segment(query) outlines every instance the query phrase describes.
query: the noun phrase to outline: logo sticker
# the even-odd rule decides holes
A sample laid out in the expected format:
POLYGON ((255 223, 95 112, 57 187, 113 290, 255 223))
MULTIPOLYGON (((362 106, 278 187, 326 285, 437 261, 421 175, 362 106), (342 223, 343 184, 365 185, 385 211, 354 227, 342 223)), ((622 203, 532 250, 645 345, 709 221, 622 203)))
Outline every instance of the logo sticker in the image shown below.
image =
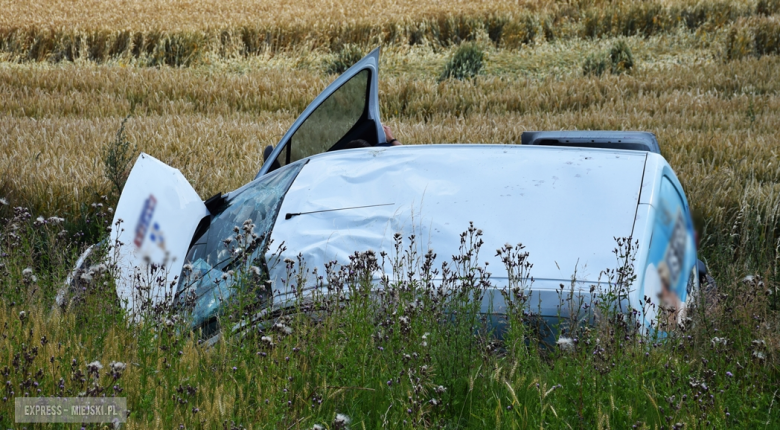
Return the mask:
MULTIPOLYGON (((157 201, 155 197, 151 195, 146 199, 137 224, 135 231, 134 243, 138 249, 143 243, 145 237, 150 225, 153 216, 157 201)), ((151 240, 155 241, 154 234, 151 240)), ((160 227, 156 224, 155 222, 155 227, 160 227)), ((160 240, 162 237, 160 234, 160 240)))

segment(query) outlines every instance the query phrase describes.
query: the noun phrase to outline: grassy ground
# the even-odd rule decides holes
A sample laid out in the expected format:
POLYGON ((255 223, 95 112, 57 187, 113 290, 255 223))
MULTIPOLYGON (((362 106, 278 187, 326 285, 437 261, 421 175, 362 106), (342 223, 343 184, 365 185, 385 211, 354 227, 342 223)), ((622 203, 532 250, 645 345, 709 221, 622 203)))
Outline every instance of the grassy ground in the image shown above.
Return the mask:
MULTIPOLYGON (((133 411, 128 428, 311 428, 316 424, 339 429, 336 413, 351 417, 350 428, 404 427, 501 428, 673 428, 773 428, 778 426, 778 261, 780 249, 780 167, 776 143, 780 140, 780 32, 777 2, 664 2, 490 3, 382 2, 363 7, 346 7, 337 1, 307 9, 294 2, 128 2, 119 10, 103 2, 0 2, 0 106, 0 196, 11 204, 0 206, 0 383, 0 423, 11 428, 14 395, 125 394, 133 411), (128 325, 112 297, 109 275, 97 274, 84 284, 83 300, 68 312, 50 311, 52 298, 83 245, 98 238, 116 198, 103 175, 102 152, 127 114, 126 136, 137 147, 180 169, 204 198, 243 185, 260 169, 263 146, 276 143, 298 114, 336 76, 325 73, 346 43, 357 43, 362 50, 383 43, 380 84, 382 119, 405 144, 465 142, 518 143, 524 129, 633 129, 653 131, 684 186, 701 231, 701 255, 722 288, 718 303, 708 314, 696 313, 693 326, 663 339, 640 339, 627 321, 607 315, 594 328, 574 330, 579 343, 571 349, 537 350, 532 327, 518 324, 501 346, 473 333, 476 320, 467 304, 453 297, 443 300, 465 316, 453 325, 420 285, 402 288, 395 299, 360 299, 325 311, 319 324, 292 317, 283 321, 293 332, 272 331, 273 347, 259 335, 228 337, 209 350, 181 330, 167 309, 159 310, 143 325, 128 325), (438 80, 461 40, 473 39, 485 52, 483 74, 472 80, 438 80), (628 43, 636 64, 628 75, 583 76, 585 58, 608 51, 618 39, 628 43), (103 364, 96 377, 86 365, 96 360, 103 364), (66 218, 41 223, 37 216, 66 218)), ((342 279, 345 288, 360 292, 360 278, 342 279)), ((478 286, 466 283, 457 287, 473 292, 478 286)), ((353 272, 366 269, 365 255, 353 272)))

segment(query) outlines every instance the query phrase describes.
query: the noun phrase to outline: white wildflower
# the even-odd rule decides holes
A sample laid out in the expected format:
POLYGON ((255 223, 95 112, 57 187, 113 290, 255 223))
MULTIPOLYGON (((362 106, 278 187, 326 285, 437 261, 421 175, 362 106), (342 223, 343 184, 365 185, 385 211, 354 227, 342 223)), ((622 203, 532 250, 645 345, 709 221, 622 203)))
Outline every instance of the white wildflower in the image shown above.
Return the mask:
POLYGON ((753 340, 751 343, 756 347, 761 348, 765 347, 766 343, 764 340, 753 340))
POLYGON ((27 278, 29 278, 31 275, 32 277, 33 272, 32 268, 28 267, 22 271, 22 275, 27 278))
POLYGON ((93 278, 91 274, 89 273, 83 273, 80 277, 80 279, 85 280, 83 281, 89 282, 93 280, 93 278))
POLYGON ((103 368, 102 364, 98 361, 97 360, 87 364, 87 369, 92 372, 97 372, 103 368))
POLYGON ((333 422, 333 424, 334 428, 339 429, 346 428, 346 426, 350 423, 351 419, 347 416, 339 413, 340 414, 336 414, 336 416, 333 422))
POLYGON ((274 344, 272 338, 272 336, 268 335, 270 336, 262 336, 260 340, 262 340, 260 341, 269 345, 269 346, 273 346, 274 344))
POLYGON ((0 198, 0 205, 5 206, 9 205, 8 204, 8 201, 4 198, 0 198))
POLYGON ((46 220, 41 216, 38 216, 36 219, 36 223, 41 224, 45 223, 46 220))
POLYGON ((188 263, 188 264, 183 265, 183 270, 187 271, 189 272, 193 270, 193 265, 188 263))
POLYGON ((107 266, 105 264, 101 263, 94 266, 90 267, 89 272, 94 274, 97 273, 101 273, 106 271, 107 270, 107 266))
POLYGON ((125 370, 126 368, 126 364, 122 362, 110 362, 109 366, 114 372, 119 373, 125 370))
POLYGON ((752 356, 757 359, 757 360, 762 361, 765 359, 765 356, 763 352, 759 351, 753 351, 752 356))
POLYGON ((715 337, 711 339, 711 343, 713 347, 716 347, 718 345, 727 345, 728 341, 729 340, 725 338, 715 337))
POLYGON ((325 430, 325 429, 322 425, 316 424, 314 424, 312 428, 312 430, 325 430))
POLYGON ((20 311, 19 314, 19 318, 20 320, 24 320, 25 319, 27 315, 25 311, 20 311))
POLYGON ((47 221, 53 224, 59 224, 63 222, 64 220, 65 219, 60 217, 54 216, 50 217, 47 221))
POLYGON ((446 388, 444 386, 440 385, 436 387, 435 390, 436 393, 441 394, 445 392, 446 390, 446 388))
POLYGON ((250 266, 250 272, 256 276, 260 276, 261 274, 261 269, 257 266, 250 266))
POLYGON ((291 334, 293 330, 289 327, 281 323, 277 323, 272 327, 282 333, 287 334, 287 335, 291 334))
POLYGON ((573 351, 575 346, 573 340, 570 338, 566 337, 562 337, 558 339, 557 344, 562 351, 567 351, 565 352, 573 351))

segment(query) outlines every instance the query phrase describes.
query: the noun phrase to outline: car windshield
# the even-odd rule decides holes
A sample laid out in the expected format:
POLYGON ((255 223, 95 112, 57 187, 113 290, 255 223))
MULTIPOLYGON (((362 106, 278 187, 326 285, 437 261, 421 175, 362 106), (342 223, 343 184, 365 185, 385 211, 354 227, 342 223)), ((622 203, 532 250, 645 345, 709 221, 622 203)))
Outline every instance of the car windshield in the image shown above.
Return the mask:
POLYGON ((213 320, 223 303, 233 295, 239 277, 254 271, 257 275, 265 265, 263 257, 284 196, 306 161, 295 163, 263 176, 231 194, 223 208, 211 215, 207 229, 199 228, 185 259, 177 290, 177 297, 181 302, 188 301, 193 304, 193 327, 198 327, 213 320))

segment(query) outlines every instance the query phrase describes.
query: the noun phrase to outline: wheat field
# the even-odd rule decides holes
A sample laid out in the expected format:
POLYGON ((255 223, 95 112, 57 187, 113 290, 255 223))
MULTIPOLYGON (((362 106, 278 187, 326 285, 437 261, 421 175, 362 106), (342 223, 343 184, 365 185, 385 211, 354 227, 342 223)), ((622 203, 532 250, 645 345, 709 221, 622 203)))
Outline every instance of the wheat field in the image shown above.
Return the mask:
MULTIPOLYGON (((276 144, 301 111, 337 76, 328 72, 347 46, 365 52, 381 45, 379 88, 382 120, 404 144, 469 143, 518 143, 524 130, 644 130, 657 134, 662 153, 680 178, 694 213, 701 240, 699 254, 723 289, 723 304, 705 325, 650 349, 641 343, 625 350, 613 331, 607 360, 618 368, 610 374, 591 350, 577 349, 579 356, 535 351, 470 357, 459 394, 450 388, 453 412, 409 426, 493 427, 670 428, 679 420, 688 428, 777 426, 780 400, 771 387, 778 380, 780 239, 780 0, 683 0, 457 1, 143 0, 0 0, 0 200, 0 258, 0 346, 0 373, 26 391, 31 376, 17 369, 46 368, 45 393, 66 385, 73 395, 81 392, 76 369, 93 360, 135 362, 118 381, 104 374, 105 390, 118 383, 136 410, 128 428, 274 428, 273 419, 289 428, 307 428, 326 419, 337 429, 334 413, 348 409, 378 427, 389 413, 399 428, 412 413, 386 404, 403 404, 417 386, 396 393, 392 380, 371 380, 364 375, 404 369, 406 358, 377 356, 374 333, 346 327, 338 319, 328 320, 327 329, 306 326, 268 352, 273 365, 244 341, 229 338, 207 351, 193 338, 169 331, 166 319, 129 329, 100 290, 88 304, 115 323, 97 322, 92 313, 49 313, 50 305, 27 286, 38 281, 43 291, 56 291, 77 252, 93 239, 83 221, 117 202, 105 173, 104 153, 126 117, 125 132, 134 154, 144 151, 181 170, 203 198, 235 189, 253 178, 262 165, 263 147, 276 144), (484 51, 484 67, 474 79, 440 79, 443 69, 465 41, 484 51), (584 74, 586 59, 608 54, 616 42, 624 42, 633 54, 633 68, 627 73, 584 74), (705 396, 694 382, 707 380, 718 399, 710 406, 682 406, 681 396, 705 396), (65 229, 76 238, 64 245, 55 227, 35 221, 37 216, 66 218, 65 229), (14 366, 39 343, 41 356, 14 366), (342 379, 343 386, 320 379, 320 372, 342 379), (298 388, 294 397, 286 391, 285 377, 298 388), (593 399, 582 401, 582 387, 593 391, 593 399), (729 335, 728 345, 713 341, 729 335), (192 395, 189 383, 202 391, 192 395)), ((441 363, 463 363, 457 345, 441 345, 441 363)), ((371 318, 347 307, 343 316, 362 328, 371 318)), ((10 403, 0 403, 0 423, 9 422, 10 403)), ((463 342, 476 342, 469 327, 460 332, 463 342)), ((419 351, 420 344, 395 343, 396 347, 419 351)))
MULTIPOLYGON (((687 50, 668 52, 669 37, 629 38, 638 55, 648 58, 631 76, 582 77, 578 69, 581 56, 602 46, 598 42, 572 44, 577 50, 546 46, 518 55, 499 49, 489 52, 487 73, 473 81, 437 82, 434 71, 444 63, 449 52, 423 48, 385 50, 381 66, 380 95, 383 119, 407 143, 518 143, 523 130, 548 129, 607 129, 648 130, 657 134, 663 151, 678 173, 694 206, 723 226, 744 201, 755 201, 771 215, 777 210, 777 183, 780 173, 775 146, 779 136, 778 57, 770 56, 723 62, 693 41, 687 50)), ((113 137, 122 118, 133 111, 127 127, 128 138, 139 148, 182 170, 203 197, 234 189, 252 178, 262 164, 262 147, 275 144, 298 114, 333 77, 317 70, 327 54, 310 53, 304 57, 293 54, 223 64, 219 67, 149 68, 86 63, 66 64, 7 64, 0 68, 3 96, 0 102, 2 152, 0 159, 5 194, 50 215, 75 214, 76 201, 106 192, 100 159, 101 147, 113 137)))

